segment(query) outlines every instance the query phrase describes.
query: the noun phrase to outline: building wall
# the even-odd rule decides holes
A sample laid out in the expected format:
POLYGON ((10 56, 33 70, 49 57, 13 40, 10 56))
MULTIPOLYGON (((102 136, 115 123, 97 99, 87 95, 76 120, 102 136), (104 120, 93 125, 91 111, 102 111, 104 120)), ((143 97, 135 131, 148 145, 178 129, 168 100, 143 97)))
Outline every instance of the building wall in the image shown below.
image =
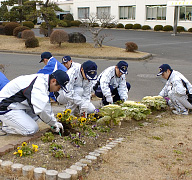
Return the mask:
MULTIPOLYGON (((78 7, 89 7, 90 13, 96 13, 97 7, 111 6, 111 14, 113 17, 114 15, 116 20, 120 23, 124 24, 124 25, 129 23, 133 24, 138 23, 142 25, 148 25, 152 27, 152 28, 156 25, 174 25, 174 7, 167 6, 167 10, 166 15, 166 20, 146 20, 146 6, 149 5, 167 5, 168 0, 73 0, 73 13, 74 19, 78 19, 78 7), (119 6, 133 6, 135 5, 136 7, 136 15, 135 20, 127 20, 119 19, 119 6)), ((192 21, 178 21, 178 26, 183 26, 187 29, 192 27, 192 21)), ((179 0, 174 0, 177 1, 179 0)))

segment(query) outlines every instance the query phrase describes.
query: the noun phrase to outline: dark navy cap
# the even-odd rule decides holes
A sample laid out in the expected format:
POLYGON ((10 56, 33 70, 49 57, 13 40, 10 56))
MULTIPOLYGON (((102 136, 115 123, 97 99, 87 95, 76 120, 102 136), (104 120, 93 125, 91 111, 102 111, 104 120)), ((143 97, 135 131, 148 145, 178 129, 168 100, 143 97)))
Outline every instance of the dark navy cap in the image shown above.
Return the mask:
POLYGON ((96 63, 90 60, 87 61, 82 64, 82 65, 85 75, 88 80, 96 80, 97 78, 97 67, 96 63))
POLYGON ((39 63, 43 62, 44 59, 50 59, 52 56, 53 55, 49 52, 43 52, 41 55, 41 59, 39 63))
POLYGON ((159 76, 161 75, 169 69, 170 70, 172 70, 170 66, 167 64, 162 64, 159 68, 159 73, 156 75, 159 76))
POLYGON ((124 61, 119 61, 117 65, 118 69, 119 67, 120 72, 124 74, 128 74, 127 70, 128 68, 128 63, 124 61))
POLYGON ((62 59, 62 64, 67 62, 71 60, 71 57, 69 56, 64 56, 62 59))
POLYGON ((52 73, 52 74, 57 81, 61 87, 65 92, 69 92, 68 91, 65 86, 66 86, 66 85, 69 81, 69 77, 66 72, 65 72, 61 70, 56 70, 56 71, 52 73))

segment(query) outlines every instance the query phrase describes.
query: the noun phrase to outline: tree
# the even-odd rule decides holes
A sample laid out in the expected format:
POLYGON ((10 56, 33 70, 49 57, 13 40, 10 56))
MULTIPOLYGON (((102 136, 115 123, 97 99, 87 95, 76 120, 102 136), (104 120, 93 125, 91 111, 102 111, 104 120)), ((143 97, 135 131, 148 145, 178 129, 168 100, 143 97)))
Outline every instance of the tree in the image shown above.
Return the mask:
POLYGON ((62 12, 63 10, 56 5, 55 3, 49 2, 49 0, 45 0, 47 1, 44 4, 43 2, 39 3, 40 9, 30 13, 27 17, 28 20, 33 20, 38 18, 36 17, 39 17, 45 21, 48 31, 48 37, 50 37, 52 31, 50 30, 52 29, 50 23, 50 22, 54 22, 58 20, 56 16, 56 13, 54 12, 58 11, 62 12))
POLYGON ((101 31, 111 23, 117 24, 114 22, 114 18, 116 17, 110 15, 107 13, 102 13, 98 16, 92 13, 88 18, 88 20, 84 21, 83 22, 81 26, 82 27, 88 31, 91 32, 93 41, 94 41, 94 46, 95 48, 102 47, 102 45, 104 41, 105 38, 110 36, 107 34, 101 34, 101 31), (94 26, 99 23, 100 25, 100 27, 96 28, 94 26))

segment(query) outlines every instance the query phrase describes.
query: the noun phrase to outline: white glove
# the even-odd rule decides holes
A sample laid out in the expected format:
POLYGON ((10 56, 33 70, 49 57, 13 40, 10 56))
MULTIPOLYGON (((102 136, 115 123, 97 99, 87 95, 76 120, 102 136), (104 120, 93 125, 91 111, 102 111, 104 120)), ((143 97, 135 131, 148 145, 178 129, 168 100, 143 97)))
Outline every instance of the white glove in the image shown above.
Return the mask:
POLYGON ((112 96, 107 96, 106 99, 107 102, 112 104, 113 103, 113 99, 112 96))
POLYGON ((63 132, 63 125, 61 123, 57 122, 53 125, 54 129, 54 132, 59 133, 60 131, 63 132))

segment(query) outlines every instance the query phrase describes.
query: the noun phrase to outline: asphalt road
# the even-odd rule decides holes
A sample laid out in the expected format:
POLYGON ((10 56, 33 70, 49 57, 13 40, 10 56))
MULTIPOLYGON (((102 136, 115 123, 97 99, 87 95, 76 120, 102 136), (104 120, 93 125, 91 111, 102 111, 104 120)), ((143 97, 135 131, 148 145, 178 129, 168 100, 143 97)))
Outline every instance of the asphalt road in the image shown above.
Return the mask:
MULTIPOLYGON (((128 71, 127 80, 132 85, 131 89, 129 93, 129 99, 139 101, 145 96, 150 95, 157 95, 163 87, 165 82, 161 77, 157 77, 156 75, 158 72, 158 67, 163 63, 168 63, 175 69, 181 71, 192 83, 192 78, 191 63, 187 61, 173 61, 169 59, 161 59, 156 57, 150 60, 140 61, 127 61, 129 65, 128 71)), ((42 63, 39 63, 40 55, 22 54, 18 54, 0 53, 0 64, 4 64, 6 69, 6 75, 10 80, 20 75, 31 74, 35 73, 44 66, 42 63)), ((98 66, 98 73, 100 73, 109 66, 116 65, 118 61, 112 60, 105 60, 99 59, 101 60, 94 60, 98 66)), ((72 58, 76 62, 82 63, 88 59, 72 58)), ((56 56, 59 61, 63 57, 56 56)))
MULTIPOLYGON (((139 48, 139 51, 147 52, 153 54, 153 56, 160 58, 165 58, 173 60, 185 60, 191 62, 192 62, 191 52, 192 44, 192 33, 179 33, 175 36, 172 35, 172 32, 164 32, 146 31, 132 30, 108 29, 104 29, 101 33, 109 35, 104 43, 106 45, 118 47, 123 48, 125 48, 125 43, 128 42, 133 42, 137 44, 139 48)), ((83 32, 87 39, 87 42, 93 42, 90 33, 86 32, 83 29, 79 28, 63 28, 67 33, 76 32, 83 32)), ((36 35, 38 36, 42 36, 43 35, 39 35, 39 31, 38 29, 34 29, 36 35)))

